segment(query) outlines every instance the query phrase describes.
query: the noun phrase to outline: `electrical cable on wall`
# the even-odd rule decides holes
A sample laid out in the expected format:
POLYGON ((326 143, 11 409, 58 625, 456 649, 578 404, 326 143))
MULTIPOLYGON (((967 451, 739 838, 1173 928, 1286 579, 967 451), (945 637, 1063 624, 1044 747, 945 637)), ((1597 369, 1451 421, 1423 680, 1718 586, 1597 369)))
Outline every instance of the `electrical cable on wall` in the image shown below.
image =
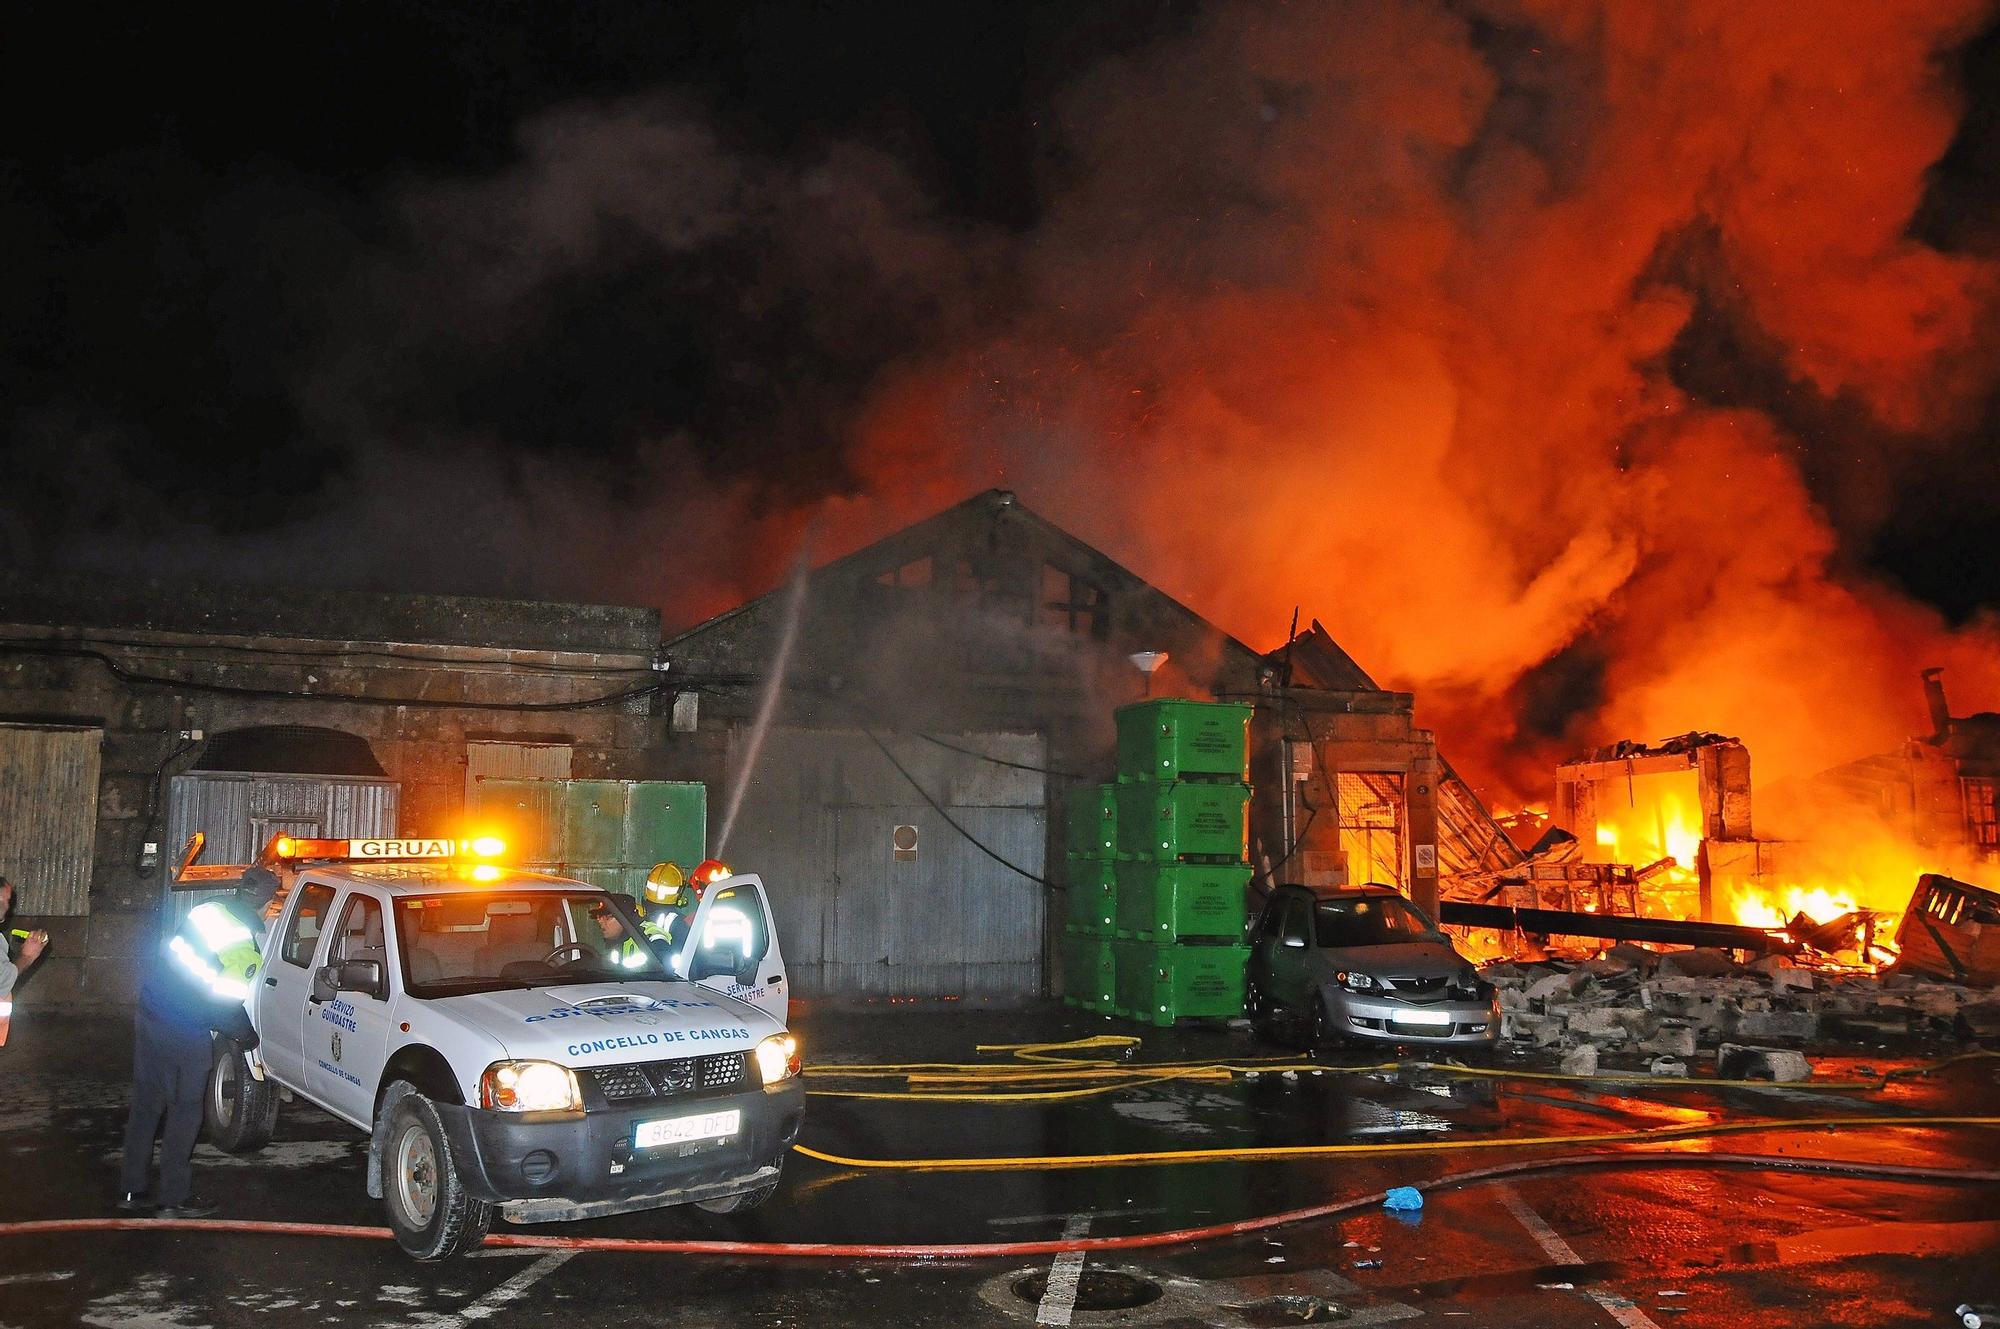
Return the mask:
POLYGON ((92 649, 10 640, 0 642, 0 654, 23 654, 88 660, 103 665, 116 679, 136 687, 152 687, 202 694, 418 709, 536 713, 555 713, 587 710, 665 693, 699 692, 744 686, 748 676, 721 675, 700 677, 682 676, 596 696, 563 702, 503 702, 401 697, 385 697, 216 683, 134 671, 104 652, 92 649))
POLYGON ((1048 889, 1061 892, 1064 888, 1012 862, 982 842, 953 817, 939 801, 932 796, 893 753, 872 728, 862 730, 918 794, 950 827, 982 853, 1004 867, 1048 889))
POLYGON ((972 756, 1001 767, 1043 774, 1069 780, 1094 782, 1093 777, 1059 769, 1004 759, 975 749, 950 742, 933 734, 918 730, 908 730, 891 727, 891 731, 920 739, 945 749, 965 755, 972 756))
MULTIPOLYGON (((286 659, 331 660, 360 657, 377 658, 417 665, 456 666, 497 666, 509 672, 521 671, 580 676, 599 676, 654 672, 651 664, 628 666, 586 666, 459 656, 425 655, 387 649, 360 646, 298 647, 274 647, 222 642, 204 642, 198 647, 91 634, 38 638, 18 638, 14 640, 115 648, 170 657, 193 649, 205 654, 230 654, 286 659)), ((534 648, 496 647, 508 651, 534 648)), ((546 653, 585 653, 552 651, 546 653)))

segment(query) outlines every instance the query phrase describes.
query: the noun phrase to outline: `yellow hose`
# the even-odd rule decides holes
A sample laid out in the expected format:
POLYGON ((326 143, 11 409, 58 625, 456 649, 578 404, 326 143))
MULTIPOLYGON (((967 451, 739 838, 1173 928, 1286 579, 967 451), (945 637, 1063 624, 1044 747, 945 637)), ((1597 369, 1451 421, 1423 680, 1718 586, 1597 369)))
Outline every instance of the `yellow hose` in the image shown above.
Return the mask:
MULTIPOLYGON (((1137 1063, 1055 1055, 1110 1047, 1131 1048, 1141 1041, 1133 1036, 1102 1035, 1061 1043, 978 1045, 977 1052, 1012 1052, 1019 1061, 1011 1063, 926 1063, 810 1066, 805 1074, 814 1080, 902 1079, 912 1087, 907 1091, 810 1089, 813 1096, 865 1100, 1003 1104, 1075 1101, 1125 1089, 1179 1080, 1217 1082, 1240 1076, 1293 1073, 1355 1075, 1421 1070, 1466 1077, 1602 1085, 1647 1085, 1660 1088, 1774 1088, 1773 1081, 1660 1076, 1613 1072, 1585 1075, 1416 1061, 1388 1062, 1359 1066, 1332 1066, 1295 1058, 1248 1059, 1224 1063, 1198 1061, 1137 1063), (1007 1092, 944 1092, 945 1085, 1055 1085, 1079 1080, 1103 1082, 1085 1088, 1007 1092)), ((1977 1050, 1866 1079, 1795 1081, 1783 1087, 1811 1092, 1879 1092, 1893 1081, 1930 1075, 1954 1064, 2000 1056, 1997 1052, 1977 1050)))
POLYGON ((1330 1157, 1535 1148, 1555 1145, 1632 1143, 1768 1132, 1854 1128, 1921 1129, 1949 1126, 2000 1127, 2000 1116, 1864 1116, 1717 1122, 1594 1133, 1376 1143, 1254 1147, 1082 1155, 1055 1155, 984 1158, 861 1159, 827 1153, 797 1144, 793 1150, 807 1157, 838 1166, 871 1170, 1024 1171, 1330 1157))

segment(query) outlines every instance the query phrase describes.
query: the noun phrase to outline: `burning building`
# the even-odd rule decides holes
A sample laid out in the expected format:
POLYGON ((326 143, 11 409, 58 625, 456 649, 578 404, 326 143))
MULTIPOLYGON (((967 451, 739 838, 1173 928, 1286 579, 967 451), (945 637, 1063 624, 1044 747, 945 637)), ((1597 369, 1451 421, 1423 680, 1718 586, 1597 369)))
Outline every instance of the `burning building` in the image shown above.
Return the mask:
POLYGON ((1558 767, 1552 822, 1575 847, 1550 856, 1599 866, 1632 889, 1606 906, 1649 916, 1793 928, 1854 918, 1865 949, 1904 909, 1921 874, 1931 872, 1976 876, 2000 859, 1995 813, 1996 777, 2000 777, 2000 715, 1951 716, 1938 669, 1923 674, 1931 733, 1886 752, 1800 779, 1779 782, 1758 793, 1758 820, 1752 823, 1751 751, 1737 739, 1697 732, 1651 745, 1621 742, 1558 767))

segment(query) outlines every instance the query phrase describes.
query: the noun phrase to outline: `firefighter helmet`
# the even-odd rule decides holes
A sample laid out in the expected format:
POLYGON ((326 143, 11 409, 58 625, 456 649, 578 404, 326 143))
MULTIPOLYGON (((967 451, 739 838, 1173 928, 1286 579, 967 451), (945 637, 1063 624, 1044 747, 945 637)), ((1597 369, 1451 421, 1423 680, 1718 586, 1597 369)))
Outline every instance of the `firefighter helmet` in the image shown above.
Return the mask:
POLYGON ((686 883, 686 877, 676 863, 668 861, 656 865, 649 873, 645 882, 645 897, 651 903, 657 905, 667 905, 675 902, 686 883))
POLYGON ((695 868, 690 876, 691 881, 698 891, 718 880, 733 875, 733 869, 720 860, 711 858, 705 860, 695 868))

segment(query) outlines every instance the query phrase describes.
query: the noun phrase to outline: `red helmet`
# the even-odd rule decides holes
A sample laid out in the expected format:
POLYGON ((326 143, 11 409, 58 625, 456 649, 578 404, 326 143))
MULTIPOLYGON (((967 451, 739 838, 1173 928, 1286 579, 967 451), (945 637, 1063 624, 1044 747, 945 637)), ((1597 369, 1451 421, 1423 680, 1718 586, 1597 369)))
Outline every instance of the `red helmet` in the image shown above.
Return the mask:
POLYGON ((711 858, 703 861, 689 874, 689 880, 699 890, 720 879, 733 875, 733 869, 720 860, 711 858))

